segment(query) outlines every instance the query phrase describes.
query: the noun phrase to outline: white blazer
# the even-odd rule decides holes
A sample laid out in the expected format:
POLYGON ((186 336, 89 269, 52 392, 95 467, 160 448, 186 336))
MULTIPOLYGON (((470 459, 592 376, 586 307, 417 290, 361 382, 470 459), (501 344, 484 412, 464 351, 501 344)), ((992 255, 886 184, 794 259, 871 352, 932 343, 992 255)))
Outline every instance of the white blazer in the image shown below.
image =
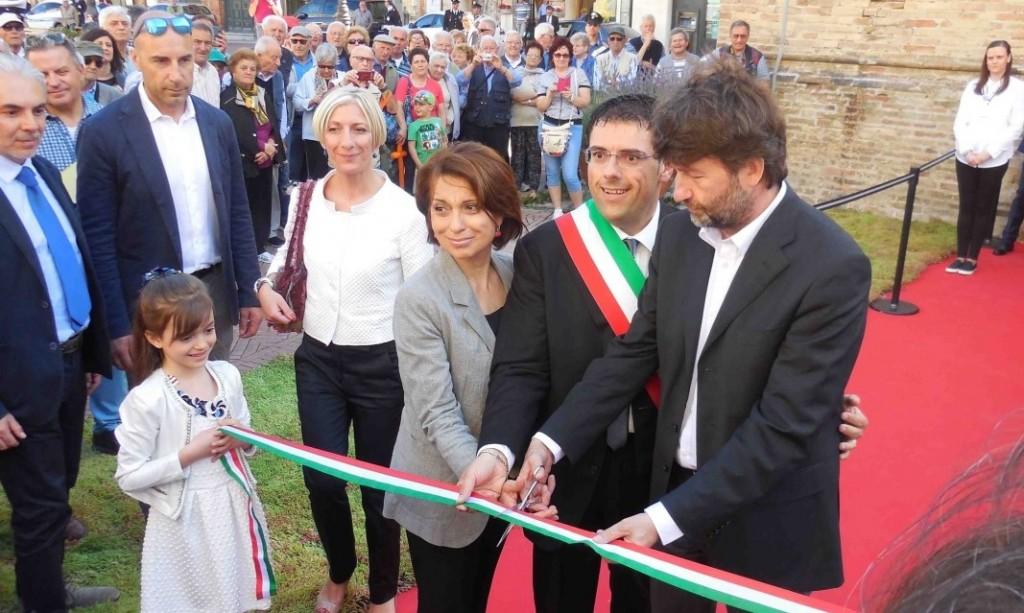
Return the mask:
MULTIPOLYGON (((192 440, 194 413, 179 399, 173 386, 168 382, 163 369, 158 369, 139 385, 130 391, 120 407, 121 423, 114 432, 120 445, 115 476, 118 484, 125 493, 172 519, 177 519, 182 509, 190 469, 179 464, 178 452, 192 440)), ((244 395, 239 371, 230 362, 208 362, 207 367, 217 384, 227 405, 227 416, 232 417, 248 428, 252 421, 244 395)))

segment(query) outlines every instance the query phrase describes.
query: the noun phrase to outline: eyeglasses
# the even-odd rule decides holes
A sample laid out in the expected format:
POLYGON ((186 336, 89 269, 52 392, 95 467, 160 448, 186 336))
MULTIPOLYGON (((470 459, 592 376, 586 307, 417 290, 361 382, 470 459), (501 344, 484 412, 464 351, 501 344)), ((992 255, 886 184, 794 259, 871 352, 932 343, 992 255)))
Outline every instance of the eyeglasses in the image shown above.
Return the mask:
POLYGON ((93 65, 97 68, 102 68, 106 64, 106 60, 102 57, 97 57, 92 56, 83 58, 86 65, 93 65))
POLYGON ((590 164, 599 165, 607 164, 613 157, 621 167, 628 168, 637 167, 647 160, 654 159, 653 155, 641 151, 628 149, 616 152, 612 152, 601 148, 593 147, 589 147, 585 152, 586 161, 590 164))
POLYGON ((366 45, 365 40, 361 39, 349 39, 348 42, 349 45, 366 45))
POLYGON ((291 40, 291 44, 296 45, 303 45, 308 44, 309 41, 305 39, 299 38, 292 38, 291 40))
POLYGON ((11 23, 4 24, 1 28, 5 31, 23 31, 26 27, 20 22, 9 22, 11 23))
POLYGON ((173 267, 165 267, 161 266, 152 269, 143 275, 143 279, 144 285, 154 280, 180 274, 183 272, 173 267))
POLYGON ((336 69, 336 66, 332 64, 333 65, 322 65, 318 64, 317 67, 321 70, 330 70, 332 71, 336 69))
POLYGON ((552 57, 557 58, 570 58, 570 53, 566 53, 562 52, 564 53, 556 53, 552 54, 552 57))
POLYGON ((624 41, 624 38, 620 36, 610 36, 607 40, 614 42, 619 42, 624 41))
POLYGON ((160 36, 166 33, 169 27, 179 34, 190 34, 192 30, 191 23, 185 16, 176 16, 171 18, 157 17, 152 17, 145 20, 142 25, 148 34, 155 36, 160 36))

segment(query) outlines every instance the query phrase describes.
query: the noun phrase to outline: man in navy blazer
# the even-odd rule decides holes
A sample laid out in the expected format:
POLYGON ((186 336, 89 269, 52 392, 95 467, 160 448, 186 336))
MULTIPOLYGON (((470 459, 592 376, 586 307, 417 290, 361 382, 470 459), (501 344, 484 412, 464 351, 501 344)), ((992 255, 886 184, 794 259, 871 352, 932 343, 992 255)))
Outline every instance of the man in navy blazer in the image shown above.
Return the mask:
POLYGON ((189 94, 193 78, 190 22, 159 11, 148 11, 136 22, 134 58, 144 78, 139 86, 92 117, 81 129, 78 144, 78 203, 106 306, 114 364, 130 370, 130 332, 134 305, 146 273, 157 267, 172 267, 202 278, 213 298, 218 341, 212 353, 213 359, 226 359, 230 351, 233 324, 239 323, 241 337, 255 335, 262 317, 252 286, 260 275, 238 146, 232 123, 224 113, 189 94))
POLYGON ((10 504, 17 592, 24 610, 50 612, 116 598, 118 593, 110 588, 65 591, 62 573, 65 528, 72 514, 67 497, 78 472, 87 392, 98 384, 100 375, 110 375, 110 355, 101 295, 78 214, 54 165, 36 154, 45 126, 46 87, 42 75, 20 58, 0 52, 0 107, 4 111, 0 116, 0 276, 4 281, 6 296, 0 303, 0 482, 10 504))

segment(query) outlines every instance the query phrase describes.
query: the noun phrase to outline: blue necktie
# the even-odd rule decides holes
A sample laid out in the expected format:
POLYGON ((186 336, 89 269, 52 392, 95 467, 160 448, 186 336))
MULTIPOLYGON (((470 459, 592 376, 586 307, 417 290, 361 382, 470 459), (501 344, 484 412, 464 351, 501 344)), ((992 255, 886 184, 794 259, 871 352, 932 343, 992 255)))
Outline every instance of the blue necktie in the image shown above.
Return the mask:
POLYGON ((24 165, 15 179, 25 185, 30 205, 43 232, 51 255, 54 261, 60 280, 68 315, 77 333, 89 318, 91 303, 83 268, 53 209, 40 188, 34 171, 24 165))

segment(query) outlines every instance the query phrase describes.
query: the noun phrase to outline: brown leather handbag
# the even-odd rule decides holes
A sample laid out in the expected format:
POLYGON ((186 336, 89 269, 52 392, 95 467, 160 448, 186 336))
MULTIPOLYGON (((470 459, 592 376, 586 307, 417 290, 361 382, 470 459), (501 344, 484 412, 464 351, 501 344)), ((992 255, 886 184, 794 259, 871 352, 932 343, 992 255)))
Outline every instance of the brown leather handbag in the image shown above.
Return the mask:
POLYGON ((292 233, 289 239, 287 256, 284 265, 274 281, 274 286, 284 298, 295 314, 295 321, 286 326, 274 326, 280 332, 301 332, 307 293, 307 271, 304 261, 304 251, 303 244, 310 203, 316 181, 311 179, 298 186, 299 194, 292 233))

